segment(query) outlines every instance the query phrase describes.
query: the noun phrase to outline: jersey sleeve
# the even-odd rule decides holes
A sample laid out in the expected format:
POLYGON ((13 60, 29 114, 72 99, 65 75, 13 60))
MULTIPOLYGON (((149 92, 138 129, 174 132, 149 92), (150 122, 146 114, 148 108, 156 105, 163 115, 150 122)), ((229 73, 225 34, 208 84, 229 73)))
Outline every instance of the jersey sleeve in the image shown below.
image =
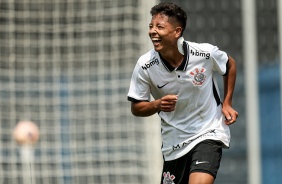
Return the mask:
POLYGON ((211 54, 213 62, 213 70, 217 72, 222 75, 224 75, 227 71, 228 56, 226 52, 219 50, 219 48, 215 46, 212 46, 211 50, 211 54))
POLYGON ((128 95, 127 96, 129 101, 135 102, 142 101, 150 101, 150 89, 149 80, 150 82, 148 75, 140 66, 138 62, 137 63, 133 71, 133 72, 130 83, 128 95))

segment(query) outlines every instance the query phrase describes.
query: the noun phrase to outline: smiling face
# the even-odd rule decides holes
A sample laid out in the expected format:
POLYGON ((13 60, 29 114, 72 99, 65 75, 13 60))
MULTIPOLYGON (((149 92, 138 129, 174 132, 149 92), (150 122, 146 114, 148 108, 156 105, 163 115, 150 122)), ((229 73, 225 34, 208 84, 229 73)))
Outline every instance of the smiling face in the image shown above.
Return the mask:
POLYGON ((163 14, 155 14, 157 15, 153 15, 151 21, 149 25, 149 35, 151 39, 154 46, 154 49, 158 52, 163 53, 168 51, 177 49, 177 39, 180 37, 182 29, 176 21, 173 21, 173 18, 169 18, 169 17, 163 14))

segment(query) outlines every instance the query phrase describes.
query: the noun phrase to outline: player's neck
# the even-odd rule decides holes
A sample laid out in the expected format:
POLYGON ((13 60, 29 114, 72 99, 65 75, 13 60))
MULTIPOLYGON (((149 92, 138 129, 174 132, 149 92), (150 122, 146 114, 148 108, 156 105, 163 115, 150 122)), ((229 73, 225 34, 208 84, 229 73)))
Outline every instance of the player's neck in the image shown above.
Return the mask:
POLYGON ((181 65, 184 56, 178 51, 174 52, 171 51, 171 52, 160 53, 161 55, 171 66, 176 68, 181 65))

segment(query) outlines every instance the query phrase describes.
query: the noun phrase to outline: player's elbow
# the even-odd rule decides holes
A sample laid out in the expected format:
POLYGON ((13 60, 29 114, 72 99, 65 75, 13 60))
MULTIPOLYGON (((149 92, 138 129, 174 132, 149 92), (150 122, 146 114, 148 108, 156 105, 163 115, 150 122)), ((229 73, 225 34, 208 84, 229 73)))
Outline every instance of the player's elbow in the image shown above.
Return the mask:
POLYGON ((131 111, 134 116, 141 117, 146 117, 152 115, 152 114, 146 107, 146 103, 140 102, 134 103, 134 101, 131 105, 131 111))
POLYGON ((131 112, 134 116, 138 116, 138 114, 136 110, 131 106, 131 112))
POLYGON ((137 108, 133 105, 131 105, 131 112, 134 116, 141 117, 142 117, 142 113, 139 113, 141 112, 137 109, 139 108, 137 108))

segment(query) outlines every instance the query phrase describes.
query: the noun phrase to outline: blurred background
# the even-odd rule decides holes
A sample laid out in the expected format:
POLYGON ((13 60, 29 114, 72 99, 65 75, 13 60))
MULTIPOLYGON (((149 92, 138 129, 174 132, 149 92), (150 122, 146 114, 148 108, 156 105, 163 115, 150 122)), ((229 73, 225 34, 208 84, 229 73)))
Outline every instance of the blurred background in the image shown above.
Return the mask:
MULTIPOLYGON (((150 17, 150 7, 162 1, 152 0, 32 0, 0 0, 0 169, 0 184, 119 184, 160 183, 162 158, 160 151, 160 123, 158 117, 140 118, 134 117, 130 111, 130 104, 127 100, 127 94, 132 71, 139 56, 152 48, 147 34, 150 17), (36 123, 40 130, 40 139, 33 149, 33 158, 28 168, 22 160, 22 148, 16 144, 12 137, 13 128, 22 120, 30 120, 36 123), (26 179, 27 172, 30 178, 26 179)), ((173 2, 181 6, 188 14, 187 28, 184 34, 184 39, 195 42, 208 42, 225 51, 236 60, 238 73, 233 105, 240 115, 237 123, 231 126, 232 136, 230 149, 224 151, 221 167, 215 184, 251 184, 249 175, 254 166, 248 163, 248 151, 253 140, 247 138, 248 133, 247 124, 258 124, 259 130, 258 134, 260 174, 256 176, 262 184, 282 183, 282 159, 280 70, 278 32, 278 19, 277 0, 255 0, 256 16, 257 70, 258 122, 247 122, 246 95, 246 83, 248 70, 244 56, 248 54, 248 50, 243 50, 243 33, 242 0, 190 0, 186 1, 174 0, 173 2)))

